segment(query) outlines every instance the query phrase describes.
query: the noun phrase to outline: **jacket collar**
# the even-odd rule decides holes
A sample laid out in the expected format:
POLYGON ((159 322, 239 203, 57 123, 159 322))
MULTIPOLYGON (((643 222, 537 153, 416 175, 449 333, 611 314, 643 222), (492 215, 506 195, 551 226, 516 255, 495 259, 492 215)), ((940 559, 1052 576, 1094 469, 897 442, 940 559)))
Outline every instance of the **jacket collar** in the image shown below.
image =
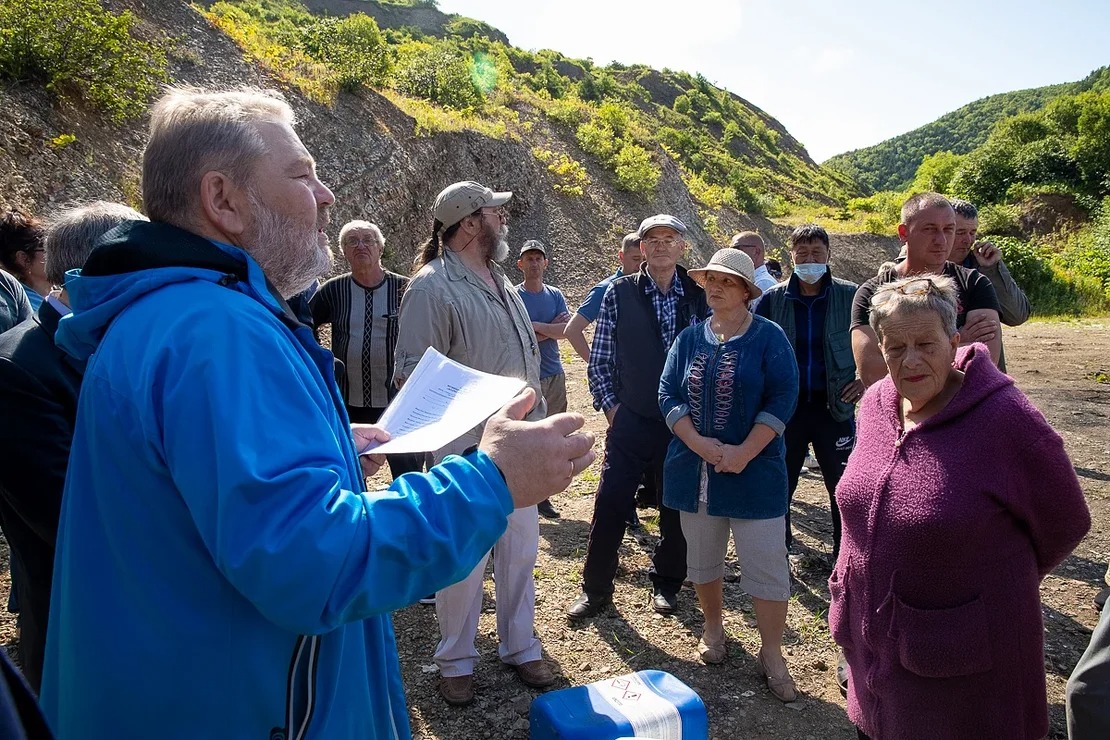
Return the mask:
POLYGON ((165 268, 180 267, 200 269, 221 273, 244 283, 253 283, 274 302, 277 313, 293 327, 302 324, 287 302, 265 276, 260 267, 245 251, 231 245, 222 244, 167 223, 140 221, 129 221, 104 235, 79 273, 84 277, 102 277, 165 268))

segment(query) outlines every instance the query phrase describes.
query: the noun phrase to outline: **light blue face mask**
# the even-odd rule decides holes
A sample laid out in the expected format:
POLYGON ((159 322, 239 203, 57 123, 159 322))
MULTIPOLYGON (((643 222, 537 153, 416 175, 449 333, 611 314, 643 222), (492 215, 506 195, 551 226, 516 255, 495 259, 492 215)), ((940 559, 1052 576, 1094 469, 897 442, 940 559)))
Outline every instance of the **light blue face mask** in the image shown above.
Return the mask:
POLYGON ((809 284, 816 284, 826 273, 828 267, 826 263, 803 263, 795 265, 794 272, 798 275, 799 279, 809 284))

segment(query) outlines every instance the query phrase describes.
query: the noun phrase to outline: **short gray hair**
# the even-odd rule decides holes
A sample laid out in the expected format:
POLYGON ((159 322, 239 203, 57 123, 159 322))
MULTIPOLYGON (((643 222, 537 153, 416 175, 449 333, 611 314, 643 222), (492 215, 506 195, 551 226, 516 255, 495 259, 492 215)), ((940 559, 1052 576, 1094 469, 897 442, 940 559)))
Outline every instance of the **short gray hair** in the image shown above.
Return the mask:
POLYGON ((344 225, 339 232, 338 238, 341 249, 345 238, 351 231, 358 230, 368 230, 374 233, 381 246, 385 247, 385 240, 381 230, 376 224, 363 220, 352 220, 344 225))
POLYGON ((952 338, 957 332, 957 289, 954 280, 946 276, 920 275, 902 279, 880 286, 872 296, 869 320, 870 326, 882 340, 882 322, 896 313, 932 312, 939 317, 947 337, 952 338))
POLYGON ((63 285, 67 271, 81 268, 95 245, 102 235, 123 223, 132 220, 148 221, 144 215, 126 205, 104 201, 95 201, 84 205, 68 207, 52 215, 48 221, 45 243, 46 253, 45 270, 47 278, 56 286, 63 285))
POLYGON ((294 112, 279 92, 251 87, 225 91, 207 91, 195 88, 171 88, 152 106, 149 138, 143 157, 142 185, 144 209, 150 219, 183 227, 191 226, 199 210, 200 184, 203 174, 212 171, 221 171, 238 184, 248 188, 257 160, 267 153, 258 125, 265 122, 295 124, 294 112))

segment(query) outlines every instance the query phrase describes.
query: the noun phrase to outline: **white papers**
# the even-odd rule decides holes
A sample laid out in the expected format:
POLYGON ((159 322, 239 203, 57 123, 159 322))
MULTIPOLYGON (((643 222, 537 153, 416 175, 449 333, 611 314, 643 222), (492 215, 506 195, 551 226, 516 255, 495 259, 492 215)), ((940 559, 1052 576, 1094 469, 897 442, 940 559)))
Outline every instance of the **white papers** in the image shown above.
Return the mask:
POLYGON ((376 425, 390 432, 391 439, 384 443, 373 443, 359 454, 392 454, 436 451, 455 440, 484 421, 520 392, 526 384, 522 379, 498 376, 471 369, 446 357, 430 346, 376 425))

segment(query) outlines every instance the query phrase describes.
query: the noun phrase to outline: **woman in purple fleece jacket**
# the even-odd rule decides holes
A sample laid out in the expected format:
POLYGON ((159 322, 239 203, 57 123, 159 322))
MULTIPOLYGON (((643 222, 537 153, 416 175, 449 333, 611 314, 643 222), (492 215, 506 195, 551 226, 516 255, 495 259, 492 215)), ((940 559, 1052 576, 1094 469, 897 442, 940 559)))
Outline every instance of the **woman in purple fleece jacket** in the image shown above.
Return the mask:
POLYGON ((870 323, 877 333, 890 375, 869 389, 860 406, 857 443, 837 490, 844 527, 840 555, 830 581, 829 628, 851 667, 847 712, 863 737, 885 740, 896 738, 1044 738, 1048 730, 1039 582, 1077 546, 1091 522, 1079 483, 1059 437, 1011 379, 996 369, 981 343, 957 351, 956 294, 951 279, 936 276, 905 279, 885 286, 873 297, 870 323))

